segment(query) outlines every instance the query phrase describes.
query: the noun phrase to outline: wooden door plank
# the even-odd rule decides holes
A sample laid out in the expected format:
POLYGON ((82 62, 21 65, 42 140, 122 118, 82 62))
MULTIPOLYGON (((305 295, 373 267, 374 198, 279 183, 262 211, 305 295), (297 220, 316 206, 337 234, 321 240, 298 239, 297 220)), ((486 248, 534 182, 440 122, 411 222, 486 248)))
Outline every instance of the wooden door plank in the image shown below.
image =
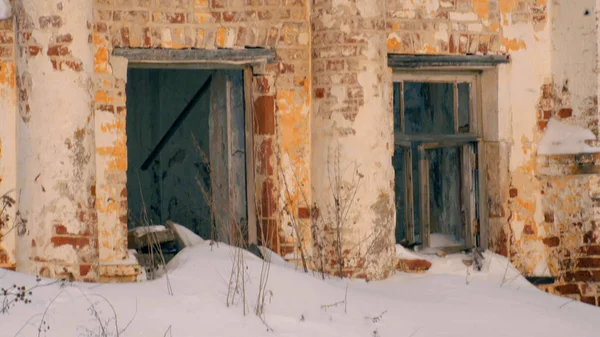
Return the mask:
POLYGON ((229 225, 230 221, 229 210, 229 168, 228 160, 229 156, 228 135, 228 124, 227 120, 229 107, 226 75, 221 72, 214 72, 211 88, 211 96, 209 126, 210 137, 209 150, 211 178, 211 188, 213 221, 217 240, 225 242, 229 242, 229 225))
POLYGON ((246 177, 247 206, 248 238, 248 245, 258 244, 257 217, 255 194, 255 183, 254 158, 255 154, 254 143, 254 116, 252 90, 252 69, 248 66, 244 71, 244 77, 245 121, 246 177))
POLYGON ((420 198, 421 230, 421 235, 420 233, 423 248, 430 248, 430 228, 429 185, 429 161, 424 147, 420 144, 419 149, 419 176, 420 198))
POLYGON ((413 158, 412 153, 412 149, 409 147, 405 148, 404 155, 404 170, 405 174, 404 178, 405 182, 405 194, 404 198, 405 206, 405 227, 406 239, 409 244, 415 243, 415 235, 414 212, 414 202, 413 175, 413 166, 412 162, 413 158))
POLYGON ((230 208, 232 231, 233 237, 237 240, 232 244, 241 245, 245 245, 247 242, 246 237, 248 233, 246 178, 246 151, 245 142, 246 138, 245 127, 244 96, 244 83, 243 72, 235 70, 233 71, 227 71, 227 79, 229 106, 228 113, 229 145, 229 179, 230 183, 229 188, 230 208))

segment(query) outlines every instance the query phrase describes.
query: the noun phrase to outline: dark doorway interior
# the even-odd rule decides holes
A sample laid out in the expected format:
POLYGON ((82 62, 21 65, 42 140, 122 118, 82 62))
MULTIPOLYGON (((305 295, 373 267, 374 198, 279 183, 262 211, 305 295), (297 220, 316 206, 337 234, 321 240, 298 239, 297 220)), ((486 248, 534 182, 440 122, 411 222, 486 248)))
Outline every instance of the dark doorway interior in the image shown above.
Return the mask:
POLYGON ((247 211, 246 200, 244 96, 243 70, 224 70, 170 69, 134 66, 128 69, 127 98, 127 133, 128 161, 127 182, 129 215, 128 226, 132 228, 144 224, 144 218, 151 225, 164 224, 168 220, 183 225, 204 238, 214 238, 227 242, 228 230, 234 225, 246 224, 247 211), (193 106, 190 102, 207 82, 209 86, 193 106), (164 146, 156 146, 167 137, 164 146), (192 106, 187 115, 185 106, 192 106), (165 136, 170 130, 174 130, 170 136, 165 136), (158 153, 155 157, 150 156, 153 151, 158 153), (142 167, 146 161, 147 167, 142 167))

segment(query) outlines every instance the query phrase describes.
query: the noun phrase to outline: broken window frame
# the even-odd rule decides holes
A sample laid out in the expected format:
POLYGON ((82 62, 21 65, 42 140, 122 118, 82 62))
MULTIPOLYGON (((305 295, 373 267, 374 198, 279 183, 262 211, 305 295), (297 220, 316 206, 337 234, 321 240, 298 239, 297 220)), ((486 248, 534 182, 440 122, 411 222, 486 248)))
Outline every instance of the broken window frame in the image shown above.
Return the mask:
MULTIPOLYGON (((429 166, 428 151, 434 149, 455 147, 460 149, 459 153, 461 181, 460 195, 461 203, 465 205, 464 216, 461 210, 461 220, 468 219, 465 228, 464 245, 449 247, 437 247, 444 250, 453 251, 481 247, 480 238, 485 197, 484 176, 482 172, 483 163, 481 84, 481 72, 476 70, 450 70, 446 71, 416 70, 396 70, 393 74, 393 84, 399 86, 399 112, 394 111, 394 119, 399 116, 400 131, 394 131, 394 146, 403 148, 404 158, 404 212, 405 236, 409 244, 415 244, 415 206, 420 213, 420 239, 423 249, 430 247, 430 229, 431 219, 429 181, 430 171, 429 166), (432 83, 452 83, 454 100, 453 115, 454 125, 453 134, 440 134, 406 133, 404 85, 407 82, 432 83), (458 119, 459 115, 458 83, 469 83, 470 87, 469 112, 469 131, 465 133, 459 133, 458 119), (414 181, 412 166, 412 159, 415 154, 419 157, 418 174, 420 197, 420 205, 414 205, 413 192, 414 181), (412 144, 417 143, 417 154, 413 153, 412 144)), ((393 95, 397 94, 393 89, 393 95)))

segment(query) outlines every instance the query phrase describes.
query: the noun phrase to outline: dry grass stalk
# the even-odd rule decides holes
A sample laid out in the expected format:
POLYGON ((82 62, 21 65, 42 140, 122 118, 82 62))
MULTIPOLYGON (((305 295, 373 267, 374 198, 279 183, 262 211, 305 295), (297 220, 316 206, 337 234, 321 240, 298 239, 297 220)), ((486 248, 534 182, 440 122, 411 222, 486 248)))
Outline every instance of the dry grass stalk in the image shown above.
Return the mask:
POLYGON ((165 260, 161 245, 156 236, 149 228, 153 225, 152 221, 148 215, 147 209, 141 185, 140 179, 138 173, 138 182, 142 204, 142 208, 140 216, 140 223, 146 230, 148 234, 146 237, 148 241, 147 244, 150 250, 151 268, 149 278, 154 279, 154 271, 162 265, 164 269, 167 287, 168 294, 173 296, 173 292, 168 271, 166 268, 166 260, 165 260))

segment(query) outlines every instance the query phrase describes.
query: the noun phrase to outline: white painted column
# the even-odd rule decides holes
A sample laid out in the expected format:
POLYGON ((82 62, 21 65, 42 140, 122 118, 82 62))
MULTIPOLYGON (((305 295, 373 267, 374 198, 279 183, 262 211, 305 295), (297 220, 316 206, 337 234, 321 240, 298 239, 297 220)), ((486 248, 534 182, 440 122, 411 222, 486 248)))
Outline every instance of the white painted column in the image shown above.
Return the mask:
POLYGON ((20 225, 17 231, 17 270, 49 277, 66 277, 78 280, 96 280, 98 276, 97 216, 95 206, 95 154, 93 101, 91 92, 94 67, 91 36, 92 32, 93 0, 66 1, 62 0, 24 0, 19 2, 16 8, 18 35, 24 37, 18 42, 17 61, 18 90, 17 143, 17 182, 20 225))
MULTIPOLYGON (((5 20, 0 20, 0 34, 4 34, 5 38, 0 43, 0 48, 12 51, 9 53, 0 53, 0 74, 0 196, 6 195, 10 197, 14 198, 15 194, 16 180, 16 154, 15 148, 16 134, 15 130, 16 120, 16 99, 15 66, 13 49, 14 45, 13 41, 15 37, 14 30, 14 20, 12 17, 5 20)), ((13 268, 15 263, 15 237, 14 233, 11 229, 15 215, 15 206, 3 209, 5 207, 0 199, 0 216, 4 217, 4 226, 2 223, 3 218, 0 218, 0 268, 13 268), (8 221, 5 220, 8 215, 8 221)))
POLYGON ((381 0, 359 0, 355 1, 321 1, 312 8, 312 25, 313 29, 312 54, 313 98, 311 128, 312 145, 311 160, 313 214, 318 215, 317 223, 321 237, 315 238, 317 263, 324 262, 323 268, 329 272, 349 276, 373 279, 381 279, 393 272, 393 261, 395 254, 395 238, 394 173, 392 165, 393 145, 393 117, 391 112, 390 75, 388 71, 385 24, 385 2, 381 0), (338 242, 341 237, 341 248, 338 242))

